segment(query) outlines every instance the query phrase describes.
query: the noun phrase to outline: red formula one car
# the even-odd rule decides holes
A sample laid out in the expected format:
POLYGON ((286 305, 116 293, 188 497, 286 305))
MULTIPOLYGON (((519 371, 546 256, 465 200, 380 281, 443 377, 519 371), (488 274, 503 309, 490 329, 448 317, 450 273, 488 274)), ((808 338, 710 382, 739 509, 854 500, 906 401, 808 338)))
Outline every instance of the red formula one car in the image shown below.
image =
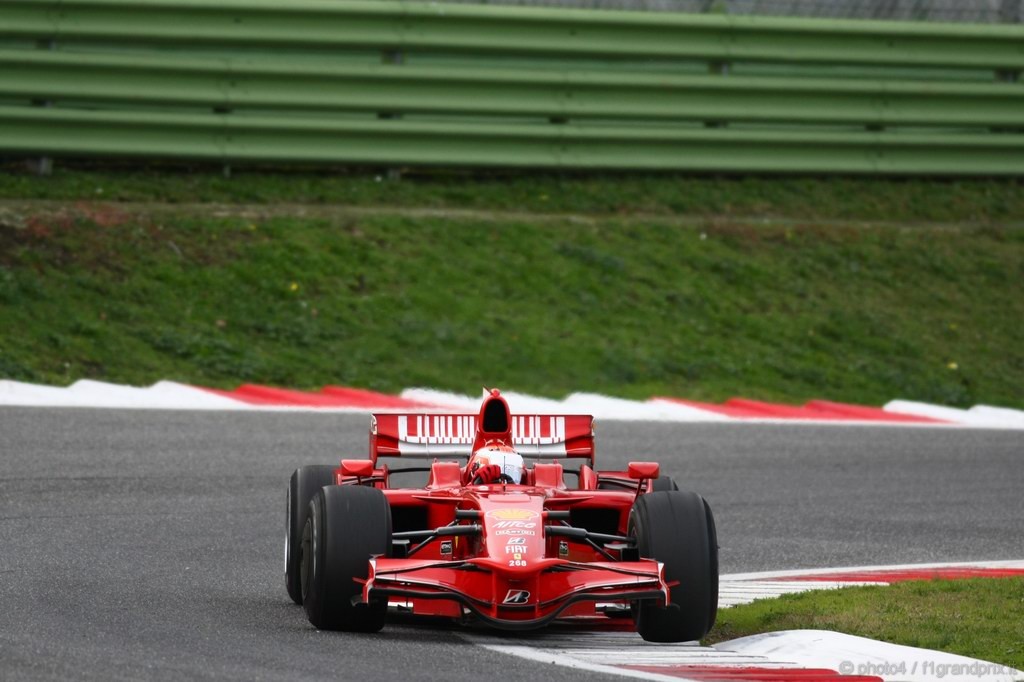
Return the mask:
POLYGON ((592 417, 580 415, 513 415, 497 390, 486 396, 478 414, 375 414, 372 419, 368 459, 342 459, 340 466, 304 466, 293 472, 288 489, 285 550, 287 590, 317 628, 369 632, 382 629, 389 607, 421 615, 481 621, 497 628, 516 630, 539 628, 556 620, 605 621, 631 616, 638 632, 648 641, 671 642, 703 638, 716 617, 718 584, 716 531, 711 510, 699 494, 681 491, 651 462, 630 462, 627 471, 595 471, 592 417), (426 485, 419 488, 392 488, 391 476, 412 471, 429 473, 426 485), (391 469, 379 460, 386 457, 430 459, 429 467, 391 469), (575 486, 566 485, 565 475, 573 474, 575 486), (578 468, 568 469, 562 462, 579 462, 578 468), (466 466, 451 460, 469 457, 466 466))

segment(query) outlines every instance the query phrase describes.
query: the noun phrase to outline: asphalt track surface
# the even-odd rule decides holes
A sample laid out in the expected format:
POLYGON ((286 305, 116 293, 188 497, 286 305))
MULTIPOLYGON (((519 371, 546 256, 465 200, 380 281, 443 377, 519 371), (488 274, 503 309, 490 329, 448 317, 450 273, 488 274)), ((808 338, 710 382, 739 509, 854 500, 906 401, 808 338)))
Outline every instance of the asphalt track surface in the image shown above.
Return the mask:
MULTIPOLYGON (((335 463, 341 455, 360 456, 367 450, 366 416, 308 414, 0 408, 0 679, 147 679, 572 680, 618 679, 509 657, 469 644, 443 623, 400 622, 373 636, 315 632, 286 595, 282 575, 283 513, 286 478, 299 463, 335 463)), ((656 459, 682 484, 706 495, 717 515, 723 572, 891 563, 1024 558, 1024 438, 1019 431, 841 426, 620 423, 598 424, 599 463, 610 469, 632 459, 656 459)))

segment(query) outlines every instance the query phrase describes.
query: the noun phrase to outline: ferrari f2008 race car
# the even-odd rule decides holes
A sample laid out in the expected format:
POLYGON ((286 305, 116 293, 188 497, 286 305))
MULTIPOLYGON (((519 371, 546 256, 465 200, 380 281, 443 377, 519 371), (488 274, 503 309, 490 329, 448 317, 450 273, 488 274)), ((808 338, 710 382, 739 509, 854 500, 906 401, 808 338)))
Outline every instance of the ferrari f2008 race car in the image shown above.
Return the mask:
POLYGON ((339 466, 302 466, 291 475, 287 495, 285 565, 287 591, 316 628, 366 632, 380 631, 390 608, 414 614, 480 622, 509 631, 533 629, 561 620, 632 623, 645 640, 664 643, 703 638, 715 622, 718 596, 717 538, 712 512, 702 496, 681 490, 651 462, 630 462, 626 471, 595 471, 593 418, 585 415, 513 415, 497 389, 486 394, 478 414, 374 414, 371 419, 369 456, 365 459, 342 459, 339 466), (413 471, 427 474, 426 485, 416 488, 391 487, 391 477, 413 471), (428 466, 391 468, 382 459, 427 460, 428 466))

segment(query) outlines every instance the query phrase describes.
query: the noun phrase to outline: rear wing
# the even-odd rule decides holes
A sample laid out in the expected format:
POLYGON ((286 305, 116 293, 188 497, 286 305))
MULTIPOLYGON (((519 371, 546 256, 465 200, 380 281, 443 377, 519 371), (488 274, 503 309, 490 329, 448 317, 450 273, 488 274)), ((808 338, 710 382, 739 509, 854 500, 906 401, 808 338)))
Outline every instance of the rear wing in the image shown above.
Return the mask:
MULTIPOLYGON (((375 462, 380 456, 394 456, 423 458, 444 457, 470 457, 477 432, 477 414, 373 414, 370 431, 370 458, 375 462)), ((593 417, 589 415, 510 415, 512 442, 517 452, 525 457, 538 459, 577 458, 594 459, 593 417)))

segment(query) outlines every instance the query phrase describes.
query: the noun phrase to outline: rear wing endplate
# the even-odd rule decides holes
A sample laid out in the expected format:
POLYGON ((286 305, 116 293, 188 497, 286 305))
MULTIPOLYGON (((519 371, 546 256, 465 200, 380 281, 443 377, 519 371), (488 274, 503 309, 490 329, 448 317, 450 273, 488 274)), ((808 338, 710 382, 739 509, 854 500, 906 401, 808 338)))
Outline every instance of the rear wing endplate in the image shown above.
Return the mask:
MULTIPOLYGON (((470 457, 476 435, 478 414, 372 414, 370 433, 370 458, 375 461, 382 456, 394 456, 423 458, 444 457, 470 457)), ((593 417, 589 415, 511 415, 512 444, 522 456, 535 459, 580 458, 594 459, 593 417)))

